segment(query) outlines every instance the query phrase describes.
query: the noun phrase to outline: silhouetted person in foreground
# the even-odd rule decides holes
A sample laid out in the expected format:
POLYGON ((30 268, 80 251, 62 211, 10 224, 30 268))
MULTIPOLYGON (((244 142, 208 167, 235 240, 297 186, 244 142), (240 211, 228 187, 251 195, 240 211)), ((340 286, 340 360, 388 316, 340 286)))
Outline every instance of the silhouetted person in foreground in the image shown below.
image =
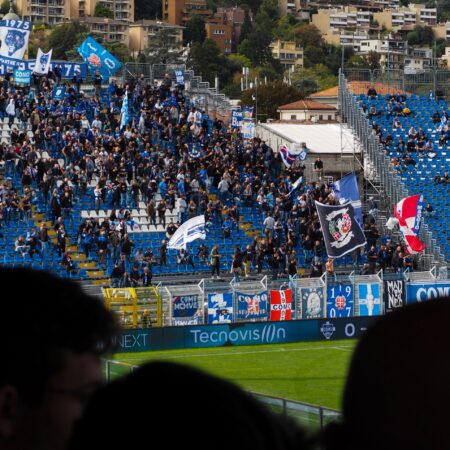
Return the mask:
POLYGON ((84 293, 79 285, 71 281, 54 277, 45 272, 18 269, 0 268, 0 285, 4 290, 1 303, 0 324, 0 352, 2 360, 0 371, 0 450, 65 450, 75 421, 81 416, 88 398, 102 382, 102 370, 100 356, 113 349, 113 341, 117 331, 112 315, 99 300, 84 293))
POLYGON ((185 448, 188 441, 198 450, 224 449, 222 450, 257 449, 277 450, 288 449, 300 450, 307 448, 302 431, 293 423, 273 413, 256 399, 237 386, 225 380, 190 367, 175 363, 161 362, 152 362, 144 365, 130 375, 114 381, 98 391, 92 398, 82 419, 77 424, 69 450, 84 450, 88 448, 104 448, 110 450, 129 448, 138 448, 143 440, 148 442, 159 437, 167 441, 167 448, 185 448))
POLYGON ((406 307, 380 318, 373 327, 368 330, 359 343, 353 356, 343 399, 343 425, 331 425, 325 434, 328 449, 364 450, 442 450, 450 448, 450 427, 447 408, 450 403, 450 297, 440 300, 432 300, 406 307))

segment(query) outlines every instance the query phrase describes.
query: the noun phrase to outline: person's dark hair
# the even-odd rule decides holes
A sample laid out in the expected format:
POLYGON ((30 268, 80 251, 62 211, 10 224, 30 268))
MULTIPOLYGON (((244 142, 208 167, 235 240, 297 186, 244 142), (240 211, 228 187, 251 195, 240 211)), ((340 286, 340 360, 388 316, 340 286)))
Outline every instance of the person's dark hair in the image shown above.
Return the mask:
POLYGON ((330 427, 325 434, 330 449, 363 450, 377 450, 381 448, 391 450, 440 450, 450 447, 450 428, 448 424, 448 405, 450 401, 450 297, 443 299, 424 302, 397 310, 379 319, 375 325, 367 331, 359 343, 353 356, 343 398, 343 425, 330 427))
POLYGON ((158 436, 168 441, 173 448, 186 445, 187 440, 191 440, 196 449, 219 449, 228 450, 251 449, 283 450, 307 448, 303 432, 293 423, 273 413, 257 399, 232 383, 194 368, 176 363, 162 362, 151 362, 142 366, 129 376, 114 381, 96 392, 89 403, 84 415, 77 424, 68 450, 79 450, 87 448, 106 448, 110 450, 136 447, 141 443, 144 436, 158 436))
POLYGON ((113 350, 117 333, 116 323, 112 315, 105 307, 100 300, 85 293, 80 285, 70 280, 58 278, 46 272, 20 268, 0 268, 0 284, 4 290, 0 318, 0 353, 4 362, 0 371, 0 387, 7 385, 15 386, 20 392, 30 400, 38 401, 46 386, 48 379, 62 368, 63 360, 62 355, 64 350, 70 350, 78 353, 91 352, 101 355, 113 350), (7 296, 6 291, 12 293, 7 296))

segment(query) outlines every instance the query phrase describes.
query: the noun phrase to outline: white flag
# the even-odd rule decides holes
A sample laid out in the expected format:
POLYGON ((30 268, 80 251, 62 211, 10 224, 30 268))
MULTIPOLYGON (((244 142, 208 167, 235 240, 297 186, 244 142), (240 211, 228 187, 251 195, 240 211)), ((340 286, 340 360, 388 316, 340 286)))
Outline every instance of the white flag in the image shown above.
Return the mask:
POLYGON ((2 20, 0 23, 0 37, 1 43, 0 52, 0 56, 4 57, 3 60, 8 60, 12 59, 21 61, 28 46, 28 41, 31 29, 31 22, 19 20, 2 20))
POLYGON ((186 248, 186 244, 200 238, 205 240, 206 236, 205 221, 204 214, 193 218, 185 222, 179 227, 171 238, 168 244, 167 249, 177 249, 186 248))
POLYGON ((38 51, 34 70, 35 73, 43 75, 48 74, 50 67, 52 53, 52 49, 47 53, 43 53, 43 52, 39 47, 38 51))

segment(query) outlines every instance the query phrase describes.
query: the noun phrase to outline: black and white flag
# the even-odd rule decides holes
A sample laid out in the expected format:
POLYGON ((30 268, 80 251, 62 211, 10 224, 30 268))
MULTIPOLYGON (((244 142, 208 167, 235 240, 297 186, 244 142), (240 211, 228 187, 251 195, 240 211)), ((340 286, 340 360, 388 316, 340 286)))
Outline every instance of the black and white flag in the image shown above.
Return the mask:
POLYGON ((328 257, 333 258, 341 257, 366 244, 366 239, 363 231, 355 218, 354 208, 350 202, 342 205, 338 205, 332 206, 323 204, 315 202, 318 213, 323 235, 328 257))

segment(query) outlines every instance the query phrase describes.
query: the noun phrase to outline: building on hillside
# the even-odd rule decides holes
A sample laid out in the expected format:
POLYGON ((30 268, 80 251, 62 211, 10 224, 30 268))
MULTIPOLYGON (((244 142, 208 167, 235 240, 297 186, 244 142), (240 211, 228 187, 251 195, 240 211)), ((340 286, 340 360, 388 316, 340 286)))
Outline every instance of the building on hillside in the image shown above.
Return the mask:
POLYGON ((279 60, 281 64, 285 70, 292 70, 298 67, 302 68, 304 63, 303 60, 303 48, 295 43, 294 41, 284 41, 278 40, 271 43, 270 46, 273 58, 279 60))
POLYGON ((16 0, 17 11, 22 18, 34 22, 38 21, 52 25, 61 23, 75 19, 78 17, 76 9, 71 8, 72 4, 71 0, 50 0, 46 1, 38 0, 16 0))
POLYGON ((433 54, 432 49, 428 48, 409 48, 405 57, 404 62, 404 70, 406 74, 418 74, 431 69, 433 64, 433 54))
MULTIPOLYGON (((236 51, 239 43, 242 25, 244 24, 245 13, 244 9, 234 6, 236 7, 224 8, 218 8, 217 11, 216 16, 222 17, 228 23, 232 25, 232 52, 236 51)), ((250 17, 252 17, 252 13, 250 10, 250 17)))
POLYGON ((166 30, 168 35, 168 43, 172 49, 178 52, 182 50, 183 44, 183 27, 176 25, 169 24, 164 22, 151 20, 142 20, 130 25, 129 30, 129 47, 131 52, 136 55, 145 50, 148 46, 150 40, 155 39, 162 30, 166 30))
POLYGON ((134 22, 134 0, 70 0, 78 9, 78 15, 80 18, 87 17, 94 17, 97 4, 99 4, 107 8, 112 11, 114 20, 118 20, 130 22, 134 22))
POLYGON ((80 22, 88 26, 90 33, 98 35, 102 37, 104 41, 115 42, 119 42, 123 44, 129 49, 129 30, 130 26, 127 22, 101 17, 84 17, 80 18, 80 22))
POLYGON ((450 47, 445 47, 445 51, 444 55, 441 56, 440 61, 440 66, 447 69, 447 70, 450 69, 450 47))
POLYGON ((280 120, 285 121, 299 121, 322 122, 337 121, 337 109, 333 106, 307 99, 304 100, 301 100, 288 104, 280 106, 277 110, 280 114, 280 120))
POLYGON ((288 14, 296 14, 300 11, 308 9, 308 0, 278 0, 278 6, 279 16, 282 17, 286 16, 288 14))
POLYGON ((407 51, 407 42, 400 38, 389 35, 383 38, 365 40, 361 41, 359 53, 366 56, 370 52, 377 52, 380 56, 380 65, 382 70, 388 69, 393 70, 403 70, 405 62, 405 58, 407 51))
POLYGON ((434 38, 436 39, 440 39, 441 38, 445 40, 450 40, 450 22, 445 22, 447 23, 442 23, 437 25, 433 27, 432 28, 434 34, 434 38))
POLYGON ((205 24, 206 36, 217 44, 222 53, 226 54, 230 54, 232 52, 233 38, 233 25, 227 21, 226 16, 220 16, 216 15, 213 17, 209 18, 205 24))
POLYGON ((206 0, 162 0, 162 9, 163 21, 171 24, 184 26, 189 19, 191 15, 199 15, 204 16, 205 20, 213 15, 213 11, 209 9, 206 0))
POLYGON ((397 9, 392 9, 374 13, 373 18, 377 21, 380 26, 383 26, 390 30, 399 31, 403 28, 408 26, 412 29, 415 25, 428 26, 433 26, 437 25, 437 8, 426 8, 424 4, 415 4, 411 3, 408 7, 401 7, 397 9))

